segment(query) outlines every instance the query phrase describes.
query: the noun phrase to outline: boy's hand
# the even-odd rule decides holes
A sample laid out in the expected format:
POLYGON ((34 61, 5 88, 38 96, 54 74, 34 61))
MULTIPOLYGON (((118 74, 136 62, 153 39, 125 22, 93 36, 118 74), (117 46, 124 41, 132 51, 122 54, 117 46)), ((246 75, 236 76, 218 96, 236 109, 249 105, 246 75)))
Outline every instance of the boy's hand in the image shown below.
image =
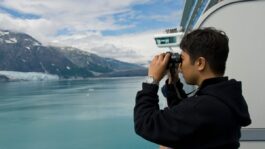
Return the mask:
POLYGON ((155 56, 152 61, 149 67, 148 72, 148 76, 152 76, 155 80, 160 81, 164 76, 166 72, 167 66, 171 55, 168 53, 161 53, 163 54, 157 55, 155 56))

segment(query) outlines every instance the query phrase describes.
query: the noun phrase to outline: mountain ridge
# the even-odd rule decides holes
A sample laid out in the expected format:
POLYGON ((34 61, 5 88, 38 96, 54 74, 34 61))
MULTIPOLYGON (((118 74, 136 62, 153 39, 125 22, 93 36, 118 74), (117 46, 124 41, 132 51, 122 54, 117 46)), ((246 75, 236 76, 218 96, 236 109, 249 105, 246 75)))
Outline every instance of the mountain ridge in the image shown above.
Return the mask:
POLYGON ((143 76, 147 74, 147 68, 140 66, 140 65, 124 62, 110 58, 105 58, 89 52, 83 51, 79 49, 70 47, 66 47, 44 46, 40 42, 29 35, 24 33, 13 32, 8 30, 0 30, 0 70, 8 71, 29 72, 37 72, 56 75, 63 79, 74 78, 104 77, 127 76, 143 76))

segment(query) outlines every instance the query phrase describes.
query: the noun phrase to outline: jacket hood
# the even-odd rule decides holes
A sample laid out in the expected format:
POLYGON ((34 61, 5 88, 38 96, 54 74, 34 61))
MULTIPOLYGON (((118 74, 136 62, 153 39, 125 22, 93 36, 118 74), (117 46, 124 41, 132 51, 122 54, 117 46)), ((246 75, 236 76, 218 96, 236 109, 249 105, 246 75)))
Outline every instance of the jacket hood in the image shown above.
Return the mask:
POLYGON ((235 115, 238 121, 241 126, 246 126, 250 124, 251 122, 247 104, 242 94, 242 86, 240 81, 237 81, 233 79, 229 80, 228 80, 227 76, 222 78, 217 78, 206 80, 202 83, 201 88, 199 91, 202 94, 210 95, 215 97, 228 106, 235 115), (215 82, 216 83, 211 83, 211 82, 215 82))

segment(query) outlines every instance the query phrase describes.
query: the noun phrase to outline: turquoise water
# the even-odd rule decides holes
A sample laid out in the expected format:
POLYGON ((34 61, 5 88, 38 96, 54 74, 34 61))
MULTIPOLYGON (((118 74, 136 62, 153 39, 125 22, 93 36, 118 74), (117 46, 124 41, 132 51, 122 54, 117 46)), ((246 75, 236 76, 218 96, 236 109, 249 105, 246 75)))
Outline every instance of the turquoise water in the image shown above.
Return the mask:
POLYGON ((135 134, 133 124, 133 109, 135 101, 135 94, 141 87, 141 83, 144 79, 143 77, 135 78, 117 78, 101 79, 79 80, 50 81, 42 82, 35 81, 21 82, 0 82, 0 149, 87 149, 91 148, 100 149, 122 149, 126 148, 139 149, 156 149, 158 146, 143 139, 135 134))

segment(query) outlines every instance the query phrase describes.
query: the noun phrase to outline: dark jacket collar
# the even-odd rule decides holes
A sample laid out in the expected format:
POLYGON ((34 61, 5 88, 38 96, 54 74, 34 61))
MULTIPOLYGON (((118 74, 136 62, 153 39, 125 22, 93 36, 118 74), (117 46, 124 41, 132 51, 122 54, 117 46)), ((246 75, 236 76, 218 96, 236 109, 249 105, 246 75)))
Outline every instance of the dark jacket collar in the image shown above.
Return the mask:
POLYGON ((206 87, 207 86, 219 83, 225 81, 229 80, 228 79, 228 77, 214 77, 216 78, 212 78, 204 80, 199 88, 199 90, 200 90, 206 87))

